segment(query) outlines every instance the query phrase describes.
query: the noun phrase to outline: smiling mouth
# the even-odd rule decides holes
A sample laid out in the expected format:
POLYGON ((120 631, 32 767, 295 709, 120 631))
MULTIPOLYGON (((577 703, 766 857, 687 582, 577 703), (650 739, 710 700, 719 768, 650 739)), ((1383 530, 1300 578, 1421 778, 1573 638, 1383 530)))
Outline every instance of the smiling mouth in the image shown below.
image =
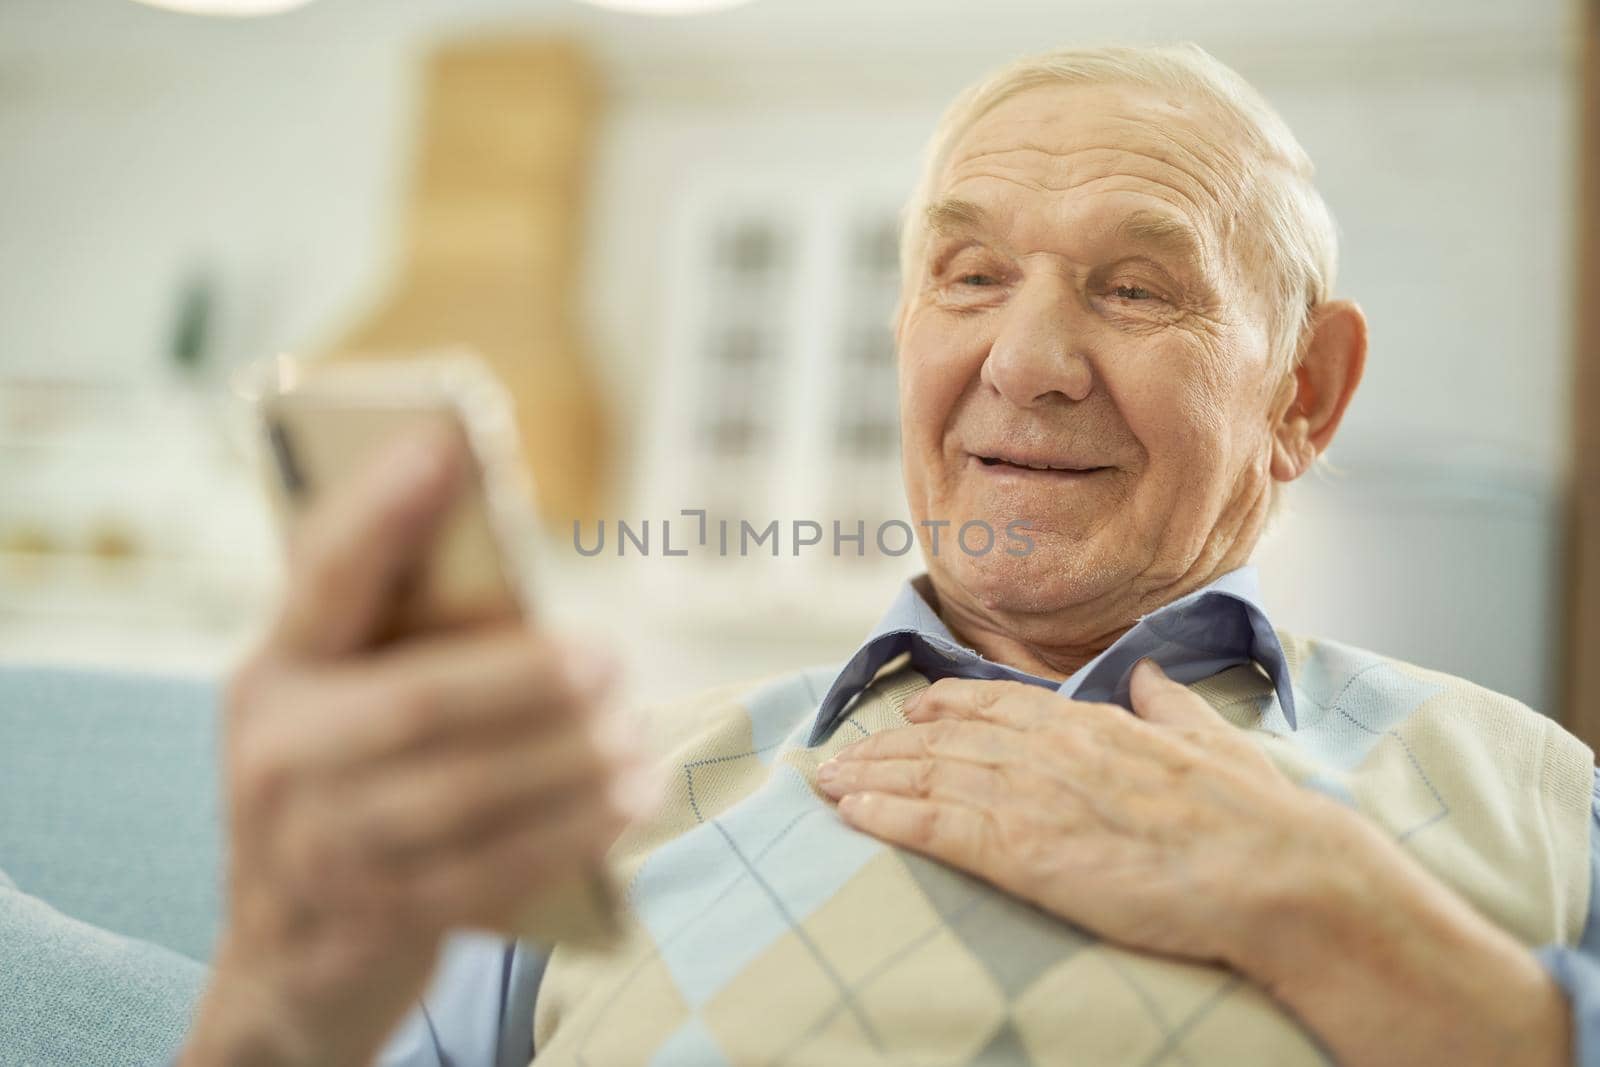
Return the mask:
POLYGON ((1013 471, 1025 473, 1063 476, 1086 475, 1110 469, 1104 466, 1085 466, 1053 464, 1045 462, 1014 460, 998 457, 974 456, 983 466, 998 471, 1013 471))

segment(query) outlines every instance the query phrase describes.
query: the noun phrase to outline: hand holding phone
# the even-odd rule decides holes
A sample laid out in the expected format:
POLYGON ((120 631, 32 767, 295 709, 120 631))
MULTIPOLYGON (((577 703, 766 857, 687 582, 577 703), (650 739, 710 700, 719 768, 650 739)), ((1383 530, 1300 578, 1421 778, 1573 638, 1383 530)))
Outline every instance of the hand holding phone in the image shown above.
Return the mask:
MULTIPOLYGON (((465 469, 427 549, 405 580, 374 636, 375 642, 495 623, 532 624, 533 548, 536 530, 531 501, 532 483, 522 465, 510 400, 484 364, 460 354, 446 358, 339 364, 318 369, 285 364, 258 402, 275 475, 270 481, 280 520, 292 538, 296 525, 328 495, 353 490, 352 482, 385 444, 405 435, 427 436, 459 450, 465 469)), ((528 902, 509 933, 538 942, 605 940, 617 933, 617 892, 601 866, 587 876, 547 890, 528 902)))
MULTIPOLYGON (((315 416, 283 422, 299 480, 278 470, 294 544, 283 610, 265 643, 230 679, 224 727, 229 818, 229 916, 189 1050, 193 1062, 232 1062, 229 1049, 281 1049, 287 1062, 365 1062, 419 994, 447 929, 475 926, 546 942, 595 940, 614 928, 613 893, 595 874, 610 843, 640 808, 630 783, 643 765, 603 724, 608 665, 603 657, 538 632, 514 612, 503 617, 479 594, 494 584, 452 584, 463 571, 448 560, 451 530, 474 545, 474 498, 492 498, 468 421, 435 420, 440 406, 397 439, 373 446, 340 480, 324 460, 345 447, 310 445, 303 428, 348 408, 319 402, 315 416)), ((466 574, 515 574, 514 565, 501 556, 492 567, 476 557, 466 574)))

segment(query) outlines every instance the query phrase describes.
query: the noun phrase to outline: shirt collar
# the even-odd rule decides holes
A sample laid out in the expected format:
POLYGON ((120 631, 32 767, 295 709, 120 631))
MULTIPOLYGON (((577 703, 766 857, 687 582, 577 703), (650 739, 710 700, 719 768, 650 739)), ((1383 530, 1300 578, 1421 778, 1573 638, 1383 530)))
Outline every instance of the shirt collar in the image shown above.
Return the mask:
POLYGON ((985 680, 1013 680, 1054 689, 1069 698, 1129 705, 1128 680, 1133 665, 1141 658, 1152 657, 1172 679, 1189 685, 1238 665, 1255 663, 1268 673, 1289 728, 1297 726, 1287 657, 1263 607, 1256 568, 1247 566, 1223 575, 1207 585, 1141 618, 1129 631, 1067 679, 1059 683, 988 660, 960 644, 930 606, 920 587, 925 577, 906 582, 893 603, 841 671, 820 704, 809 743, 816 746, 830 734, 853 699, 862 692, 887 662, 909 652, 911 665, 932 680, 949 676, 985 680))

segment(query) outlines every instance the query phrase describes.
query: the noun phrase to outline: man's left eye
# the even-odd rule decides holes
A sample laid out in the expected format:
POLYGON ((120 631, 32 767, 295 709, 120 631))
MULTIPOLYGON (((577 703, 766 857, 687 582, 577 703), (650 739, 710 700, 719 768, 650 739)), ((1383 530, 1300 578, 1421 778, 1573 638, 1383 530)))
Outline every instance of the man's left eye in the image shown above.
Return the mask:
POLYGON ((1140 301, 1154 299, 1156 295, 1151 291, 1141 286, 1127 285, 1119 285, 1112 288, 1113 295, 1126 299, 1140 301))

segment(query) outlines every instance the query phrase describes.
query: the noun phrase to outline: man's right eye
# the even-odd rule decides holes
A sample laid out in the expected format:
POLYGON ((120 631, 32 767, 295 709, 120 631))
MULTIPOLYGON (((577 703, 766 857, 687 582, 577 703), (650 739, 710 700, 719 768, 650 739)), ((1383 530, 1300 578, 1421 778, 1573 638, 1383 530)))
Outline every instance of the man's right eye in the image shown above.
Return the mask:
POLYGON ((982 286, 986 286, 995 284, 995 280, 992 276, 981 274, 973 273, 959 276, 958 283, 963 285, 982 286))

